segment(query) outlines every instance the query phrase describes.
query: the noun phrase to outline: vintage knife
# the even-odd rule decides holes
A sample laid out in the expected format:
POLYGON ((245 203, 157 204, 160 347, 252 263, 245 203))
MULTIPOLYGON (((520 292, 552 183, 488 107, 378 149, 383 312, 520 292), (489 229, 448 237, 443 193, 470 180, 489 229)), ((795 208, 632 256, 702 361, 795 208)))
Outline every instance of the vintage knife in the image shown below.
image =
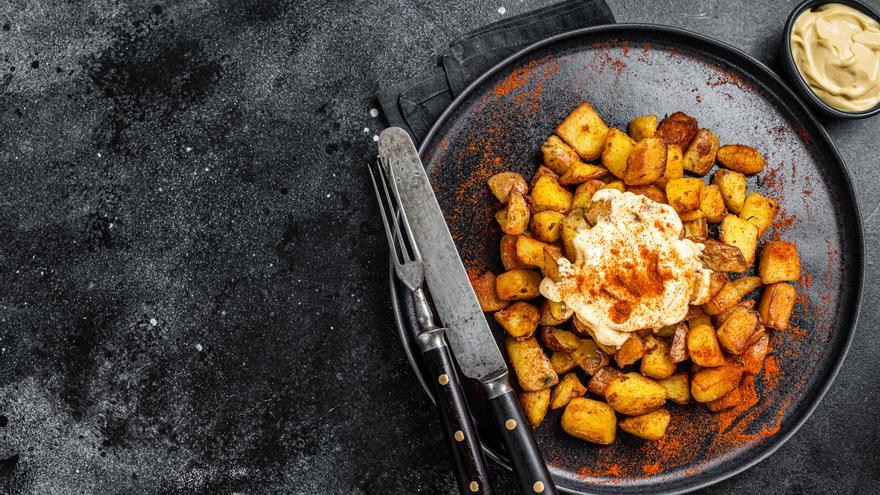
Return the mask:
POLYGON ((537 446, 514 391, 510 384, 508 369, 493 334, 479 305, 418 153, 409 135, 403 129, 392 127, 380 133, 379 152, 387 164, 403 208, 424 261, 426 278, 437 310, 447 330, 447 337, 462 373, 481 382, 523 493, 537 493, 556 494, 556 489, 544 460, 537 446))

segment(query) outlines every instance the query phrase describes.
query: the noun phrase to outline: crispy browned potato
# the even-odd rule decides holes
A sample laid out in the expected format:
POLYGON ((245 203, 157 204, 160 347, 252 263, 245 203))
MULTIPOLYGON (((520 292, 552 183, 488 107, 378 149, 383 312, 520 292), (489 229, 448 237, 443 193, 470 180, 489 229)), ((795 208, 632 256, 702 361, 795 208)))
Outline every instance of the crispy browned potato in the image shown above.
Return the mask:
POLYGON ((660 408, 665 402, 666 396, 665 389, 655 381, 636 372, 629 372, 623 376, 608 383, 605 390, 605 397, 609 405, 615 410, 623 414, 634 416, 645 414, 660 408))
POLYGON ((614 359, 618 367, 622 368, 628 365, 636 362, 644 356, 645 350, 642 339, 637 333, 631 333, 627 339, 617 350, 614 354, 614 359))
POLYGON ((703 187, 700 206, 700 210, 709 223, 720 223, 726 215, 727 211, 719 186, 716 183, 703 187))
POLYGON ((701 258, 705 266, 710 269, 717 272, 745 273, 749 267, 741 251, 738 247, 728 245, 713 239, 708 239, 703 242, 704 247, 701 258))
POLYGON ((609 128, 589 103, 584 102, 571 112, 556 129, 556 134, 576 151, 584 161, 593 161, 599 158, 603 149, 609 128))
POLYGON ((801 271, 799 257, 797 250, 794 244, 786 241, 770 241, 763 246, 758 269, 758 273, 764 283, 769 285, 777 282, 788 281, 797 281, 801 275, 801 271))
POLYGON ((755 300, 750 299, 746 300, 742 300, 734 306, 726 310, 719 314, 711 316, 716 327, 718 327, 723 324, 726 319, 733 313, 733 311, 740 307, 750 310, 754 308, 755 304, 755 300))
POLYGON ((612 175, 618 178, 623 178, 626 170, 627 161, 632 149, 635 145, 635 141, 620 130, 612 128, 608 131, 601 157, 602 163, 612 175))
POLYGON ((553 352, 550 359, 552 368, 559 374, 565 373, 577 367, 577 362, 571 357, 570 353, 560 352, 553 352))
POLYGON ((521 388, 525 391, 535 391, 547 388, 557 384, 559 379, 551 364, 549 359, 541 348, 536 339, 532 337, 522 340, 507 337, 504 342, 510 362, 521 388))
POLYGON ((724 357, 710 318, 704 314, 696 317, 688 322, 689 330, 687 336, 687 349, 691 359, 694 364, 705 367, 716 367, 724 364, 724 357))
POLYGON ((714 175, 712 183, 718 186, 725 204, 728 209, 735 213, 739 213, 743 206, 745 200, 746 184, 746 179, 744 175, 738 172, 722 169, 718 169, 714 175))
POLYGON ((690 392, 689 375, 687 371, 683 371, 674 374, 667 378, 657 381, 666 391, 667 399, 678 404, 686 404, 690 402, 691 398, 690 392))
POLYGON ((581 397, 586 394, 587 389, 580 381, 575 373, 568 373, 562 378, 557 386, 553 390, 550 402, 550 408, 555 410, 566 406, 572 399, 581 397))
POLYGON ((720 229, 719 240, 724 243, 739 248, 747 264, 751 266, 754 262, 758 239, 758 229, 752 224, 732 214, 728 214, 723 220, 720 225, 720 229))
POLYGON ((713 368, 705 367, 700 369, 693 374, 691 381, 691 395, 695 401, 704 403, 717 400, 734 390, 740 383, 744 370, 742 365, 734 361, 727 361, 721 366, 713 368))
POLYGON ((720 164, 729 169, 748 175, 755 174, 763 170, 765 166, 765 162, 762 156, 756 149, 749 146, 736 144, 734 145, 725 145, 718 150, 717 159, 720 164))
POLYGON ((537 327, 540 314, 537 308, 525 302, 516 302, 507 308, 496 312, 493 316, 496 321, 510 336, 519 340, 531 337, 534 333, 537 327))
POLYGON ((729 353, 735 355, 741 354, 751 343, 753 337, 759 326, 757 313, 744 307, 738 306, 731 313, 728 317, 721 325, 716 332, 718 340, 722 347, 729 353))
POLYGON ((558 182, 559 178, 559 174, 556 174, 554 171, 542 164, 536 170, 531 179, 529 184, 530 188, 534 188, 535 185, 540 178, 545 176, 553 179, 558 182))
POLYGON ((695 242, 704 242, 708 237, 708 225, 705 218, 698 218, 694 220, 684 221, 683 224, 685 238, 689 239, 695 242))
POLYGON ((591 179, 578 186, 574 194, 572 205, 572 210, 589 207, 593 196, 598 190, 605 186, 605 183, 597 179, 591 179))
POLYGON ((510 301, 506 301, 498 298, 496 290, 496 276, 491 272, 486 272, 479 275, 477 271, 468 270, 468 276, 473 288, 482 311, 487 312, 494 312, 505 308, 511 304, 510 301))
POLYGON ((683 321, 676 325, 675 330, 669 350, 669 355, 673 362, 677 363, 685 361, 690 358, 687 347, 687 336, 689 332, 689 328, 686 322, 683 321))
POLYGON ((658 440, 664 435, 670 421, 671 417, 669 412, 663 409, 658 410, 639 416, 621 418, 618 424, 623 431, 643 439, 653 441, 658 440))
POLYGON ((772 224, 779 210, 779 206, 777 202, 758 193, 751 193, 746 198, 739 214, 739 217, 756 226, 758 230, 758 236, 761 237, 772 224))
POLYGON ((550 326, 554 326, 561 325, 570 319, 574 312, 563 302, 555 302, 547 300, 544 300, 541 305, 540 311, 541 315, 539 321, 539 325, 550 326))
POLYGON ((557 174, 562 174, 566 172, 573 163, 582 162, 580 158, 573 148, 572 148, 555 135, 551 135, 541 146, 542 157, 545 165, 557 174))
POLYGON ((542 242, 531 237, 521 235, 517 237, 516 246, 516 256, 522 263, 530 267, 542 267, 544 263, 544 248, 550 246, 549 244, 542 242))
POLYGON ((670 205, 679 213, 686 213, 698 209, 700 205, 700 201, 702 190, 704 186, 702 180, 695 178, 678 178, 669 180, 666 186, 666 195, 670 205))
POLYGON ((540 339, 544 346, 549 350, 553 351, 566 352, 570 353, 580 348, 581 340, 577 335, 572 332, 554 327, 550 326, 543 326, 540 332, 540 339))
POLYGON ((562 415, 561 424, 564 431, 574 437, 594 443, 604 445, 610 445, 615 441, 617 420, 614 411, 608 404, 587 398, 575 398, 569 402, 562 415))
POLYGON ((789 283, 779 282, 766 287, 761 297, 758 307, 761 322, 765 327, 780 330, 787 330, 790 326, 790 317, 792 313, 797 296, 795 287, 789 283))
POLYGON ((713 272, 710 276, 709 295, 709 299, 714 298, 723 287, 729 281, 729 277, 727 273, 719 272, 713 272))
POLYGON ((624 375, 622 372, 610 366, 606 366, 599 369, 591 378, 588 384, 588 390, 592 393, 604 398, 605 394, 605 390, 609 382, 624 375))
POLYGON ((591 339, 582 339, 580 347, 571 353, 571 356, 587 374, 592 375, 602 367, 607 365, 609 361, 608 355, 598 347, 597 343, 591 339))
POLYGON ((664 190, 661 189, 654 185, 646 185, 642 186, 628 186, 626 190, 635 194, 645 196, 654 201, 660 203, 667 203, 667 199, 664 190))
POLYGON ((515 269, 504 272, 496 277, 496 292, 499 298, 503 300, 526 300, 535 298, 540 295, 539 286, 542 279, 541 275, 537 272, 531 270, 521 269, 515 269))
POLYGON ((686 149, 691 142, 698 130, 698 124, 695 118, 689 116, 682 112, 675 112, 662 120, 657 129, 655 136, 661 138, 668 144, 678 145, 681 149, 686 149))
POLYGON ((733 307, 748 294, 761 286, 761 278, 753 276, 747 276, 731 280, 707 303, 703 307, 705 312, 710 315, 715 315, 720 314, 726 310, 733 307))
POLYGON ((681 178, 684 176, 683 161, 683 149, 677 145, 667 144, 667 155, 666 168, 663 176, 657 183, 657 185, 665 190, 669 180, 681 178))
POLYGON ((522 392, 518 394, 518 397, 527 421, 532 429, 536 429, 540 425, 548 410, 550 399, 550 388, 541 390, 529 392, 522 392))
POLYGON ((496 213, 496 218, 502 230, 506 234, 521 234, 525 232, 529 224, 530 212, 529 206, 524 196, 517 191, 510 191, 508 198, 508 206, 496 213))
POLYGON ((573 242, 574 238, 580 230, 591 228, 587 220, 583 209, 577 209, 572 211, 564 218, 562 226, 561 237, 564 252, 567 258, 573 262, 576 258, 576 250, 573 242))
POLYGON ((649 335, 645 339, 649 344, 650 349, 644 356, 641 361, 640 370, 643 375, 655 379, 662 379, 667 378, 675 372, 676 368, 676 364, 671 357, 669 343, 663 339, 657 339, 649 335))
POLYGON ((576 162, 559 178, 559 183, 566 186, 577 185, 593 179, 598 179, 608 175, 608 170, 603 167, 588 164, 580 162, 576 162))
POLYGON ((636 141, 654 137, 657 130, 658 122, 658 117, 655 115, 643 115, 633 119, 628 126, 628 132, 632 139, 636 141))
POLYGON ((532 211, 535 213, 548 210, 555 211, 565 214, 571 209, 571 204, 573 197, 572 193, 567 190, 563 187, 555 180, 548 176, 541 176, 535 183, 531 193, 532 207, 532 211))
POLYGON ((502 203, 507 203, 510 191, 516 191, 523 195, 528 194, 528 185, 524 178, 519 174, 515 172, 502 172, 491 176, 488 180, 488 185, 494 196, 502 203))
POLYGON ((500 246, 500 255, 503 266, 505 270, 509 270, 519 268, 526 268, 528 267, 517 258, 516 253, 517 235, 505 235, 501 237, 500 246))
POLYGON ((711 169, 715 162, 716 156, 719 150, 719 144, 717 136, 707 129, 700 129, 696 134, 684 153, 684 169, 696 175, 703 176, 711 169))
POLYGON ((529 228, 535 238, 541 241, 549 243, 555 242, 559 239, 562 221, 564 219, 564 215, 558 212, 547 210, 532 215, 529 228))
POLYGON ((666 145, 662 139, 654 137, 642 140, 636 143, 632 149, 627 159, 627 164, 623 179, 625 185, 645 185, 652 184, 661 178, 665 171, 667 155, 666 145))
POLYGON ((762 369, 765 358, 770 353, 769 337, 766 332, 760 332, 761 334, 757 341, 748 346, 739 357, 739 361, 743 364, 745 372, 752 375, 757 375, 762 369))

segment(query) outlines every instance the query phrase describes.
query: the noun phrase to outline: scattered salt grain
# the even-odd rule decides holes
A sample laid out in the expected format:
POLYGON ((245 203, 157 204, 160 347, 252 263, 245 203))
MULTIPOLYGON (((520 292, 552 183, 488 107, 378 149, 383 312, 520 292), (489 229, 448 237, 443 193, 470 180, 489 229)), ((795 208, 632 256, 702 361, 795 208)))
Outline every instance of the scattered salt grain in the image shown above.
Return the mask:
POLYGON ((501 15, 505 15, 506 11, 506 8, 503 6, 502 6, 498 8, 497 12, 501 15))
POLYGON ((369 128, 367 127, 366 126, 363 130, 364 133, 369 133, 369 128))
POLYGON ((149 321, 150 325, 152 326, 156 326, 158 323, 157 319, 153 318, 152 317, 149 321))
POLYGON ((379 140, 379 136, 377 135, 373 135, 373 141, 378 142, 379 140))
POLYGON ((202 352, 204 348, 203 348, 202 344, 198 343, 196 345, 195 343, 195 348, 198 352, 202 352))
POLYGON ((369 111, 370 116, 374 118, 378 117, 379 113, 379 111, 375 108, 371 108, 369 111))

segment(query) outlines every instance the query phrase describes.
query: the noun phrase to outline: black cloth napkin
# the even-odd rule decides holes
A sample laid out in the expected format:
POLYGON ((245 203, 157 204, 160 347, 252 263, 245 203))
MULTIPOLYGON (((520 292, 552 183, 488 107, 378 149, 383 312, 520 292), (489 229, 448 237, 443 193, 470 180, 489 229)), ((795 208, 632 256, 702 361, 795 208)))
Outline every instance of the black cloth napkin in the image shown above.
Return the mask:
POLYGON ((615 23, 614 16, 604 0, 566 0, 559 3, 493 23, 471 32, 450 44, 449 51, 437 60, 434 68, 422 74, 379 92, 375 97, 387 124, 407 129, 417 144, 423 139, 436 120, 460 92, 479 76, 505 58, 526 46, 556 34, 587 26, 615 23))

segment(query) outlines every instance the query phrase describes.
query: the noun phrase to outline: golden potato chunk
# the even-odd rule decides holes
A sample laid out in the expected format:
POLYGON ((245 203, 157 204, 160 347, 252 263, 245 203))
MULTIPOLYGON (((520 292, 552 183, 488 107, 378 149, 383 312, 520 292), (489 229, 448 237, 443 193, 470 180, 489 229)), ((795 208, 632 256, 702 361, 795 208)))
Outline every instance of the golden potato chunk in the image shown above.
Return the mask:
POLYGON ((543 300, 540 310, 541 314, 539 321, 539 325, 550 326, 554 326, 561 325, 570 319, 574 312, 563 302, 555 302, 547 300, 543 300))
POLYGON ((702 179, 694 178, 678 178, 669 180, 666 186, 666 194, 669 204, 679 213, 685 213, 699 209, 703 185, 702 179))
POLYGON ((580 348, 581 340, 577 335, 572 332, 554 327, 550 326, 544 326, 540 332, 540 338, 545 348, 549 350, 570 353, 580 348))
POLYGON ((745 200, 742 208, 738 216, 754 225, 758 228, 758 236, 761 237, 772 224, 779 210, 779 206, 777 202, 758 193, 751 193, 745 200))
POLYGON ((532 211, 535 213, 548 210, 555 211, 565 214, 571 209, 571 204, 573 197, 572 193, 567 190, 563 187, 555 180, 548 176, 540 176, 536 182, 532 190, 531 198, 532 202, 532 211))
POLYGON ((770 241, 763 246, 758 269, 758 273, 764 284, 771 284, 784 281, 798 281, 801 275, 801 270, 798 252, 794 244, 786 241, 770 241))
POLYGON ((580 158, 573 148, 569 146, 556 135, 552 135, 541 145, 541 150, 544 164, 550 169, 557 174, 563 174, 575 163, 581 162, 580 158))
POLYGON ((563 257, 562 250, 555 244, 553 245, 549 245, 544 248, 544 262, 541 268, 544 276, 558 282, 561 278, 559 271, 558 260, 563 257))
POLYGON ((669 343, 663 339, 657 339, 649 335, 645 339, 648 343, 650 348, 641 360, 640 368, 640 372, 647 377, 655 379, 662 379, 667 378, 673 374, 676 370, 676 364, 671 357, 669 343))
POLYGON ((510 270, 520 268, 528 268, 525 264, 520 261, 516 254, 516 248, 518 236, 507 234, 501 237, 499 252, 502 263, 505 270, 510 270))
POLYGON ((571 206, 572 210, 589 207, 594 193, 606 185, 599 179, 591 179, 579 185, 575 191, 571 206))
POLYGON ((732 280, 725 284, 719 292, 707 303, 703 307, 705 312, 710 315, 717 315, 735 306, 748 294, 762 285, 760 277, 748 276, 732 280))
POLYGON ((539 268, 543 266, 544 262, 544 248, 551 245, 529 237, 521 235, 517 237, 516 246, 516 256, 522 263, 530 267, 535 267, 539 268))
POLYGON ((628 126, 628 134, 636 141, 654 137, 657 130, 658 122, 658 117, 655 115, 643 115, 633 119, 628 126))
POLYGON ((560 176, 559 183, 566 186, 577 185, 593 179, 598 179, 608 175, 608 170, 605 168, 580 162, 576 162, 565 173, 560 176))
POLYGON ((686 149, 698 131, 698 124, 696 119, 682 112, 675 112, 662 120, 657 129, 655 136, 663 139, 666 144, 679 146, 682 149, 686 149))
POLYGON ((712 316, 714 323, 717 327, 724 323, 724 322, 737 308, 741 307, 750 310, 754 308, 755 304, 754 300, 748 299, 750 300, 743 300, 738 303, 734 306, 726 310, 719 314, 712 316))
POLYGON ((644 185, 642 186, 629 186, 626 188, 627 192, 632 192, 633 194, 642 195, 656 202, 666 204, 667 200, 664 190, 661 189, 654 185, 644 185))
POLYGON ((536 429, 543 420, 546 415, 549 406, 551 393, 549 388, 541 390, 529 392, 522 392, 518 394, 518 397, 527 421, 532 429, 536 429))
POLYGON ((515 302, 510 306, 493 314, 495 321, 512 337, 519 340, 531 337, 537 328, 538 322, 540 315, 539 310, 530 304, 523 302, 515 302))
POLYGON ((610 366, 606 366, 599 369, 591 378, 588 384, 588 390, 592 393, 604 398, 607 385, 613 380, 623 376, 622 372, 610 366))
POLYGON ((703 367, 716 367, 724 364, 724 356, 717 338, 715 330, 712 325, 710 318, 705 315, 701 315, 688 322, 689 328, 687 336, 687 347, 688 353, 693 363, 703 367))
POLYGON ((550 359, 552 367, 557 374, 565 373, 577 367, 577 362, 571 357, 570 353, 560 352, 553 352, 550 359))
POLYGON ((719 240, 724 243, 739 248, 746 262, 750 267, 754 262, 758 239, 758 229, 752 224, 734 215, 729 214, 721 221, 720 228, 719 240))
POLYGON ((474 271, 468 270, 468 276, 482 311, 487 312, 494 312, 505 308, 511 304, 510 301, 506 301, 499 298, 496 291, 496 276, 491 272, 487 272, 480 274, 474 271))
POLYGON ((562 378, 557 386, 553 390, 550 402, 550 408, 555 410, 564 407, 573 399, 586 395, 587 389, 580 381, 575 373, 568 373, 562 378))
POLYGON ((728 245, 713 239, 707 239, 704 243, 704 249, 701 255, 701 259, 706 267, 716 272, 722 272, 743 273, 747 271, 749 267, 741 251, 738 247, 728 245))
POLYGON ((663 176, 657 183, 661 188, 665 189, 670 180, 684 177, 683 158, 683 152, 682 148, 676 145, 667 144, 667 155, 666 168, 663 176))
POLYGON ((705 218, 696 218, 698 219, 687 221, 683 221, 683 225, 685 238, 689 239, 695 242, 704 242, 708 237, 708 224, 705 218))
POLYGON ((507 203, 511 191, 516 191, 523 195, 528 194, 528 185, 524 178, 520 174, 513 172, 502 172, 491 176, 488 180, 488 186, 495 197, 502 203, 507 203))
POLYGON ((645 185, 652 184, 661 178, 665 171, 667 155, 666 145, 662 139, 654 137, 642 140, 636 143, 629 154, 623 180, 626 185, 645 185))
POLYGON ((548 210, 536 213, 531 218, 529 229, 535 238, 541 241, 549 243, 555 242, 559 239, 562 221, 564 219, 564 215, 558 212, 548 210))
POLYGON ((739 356, 739 361, 743 364, 745 373, 756 375, 762 370, 764 360, 770 351, 769 341, 769 337, 766 333, 762 331, 760 337, 753 343, 746 348, 739 356))
POLYGON ((614 359, 617 365, 621 368, 634 363, 643 357, 645 353, 645 349, 642 338, 636 333, 631 333, 627 339, 617 350, 614 354, 614 359))
POLYGON ((592 375, 601 368, 607 365, 609 361, 608 355, 598 347, 597 343, 591 339, 582 339, 580 347, 571 353, 571 356, 586 374, 592 375))
POLYGON ((601 189, 615 189, 624 192, 626 187, 622 180, 616 180, 606 183, 601 189))
POLYGON ((765 165, 765 160, 757 150, 749 146, 736 144, 723 146, 718 150, 717 159, 720 164, 728 169, 748 175, 756 174, 764 169, 765 165))
POLYGON ((542 279, 541 275, 537 272, 531 270, 521 269, 515 269, 504 272, 496 277, 496 291, 499 298, 503 300, 526 300, 535 298, 540 295, 539 286, 542 279))
POLYGON ((745 176, 738 172, 720 169, 715 172, 712 183, 718 186, 725 204, 728 209, 735 213, 740 213, 745 200, 745 194, 747 185, 745 176))
POLYGON ((561 424, 563 431, 576 438, 602 445, 609 445, 613 443, 616 437, 617 419, 613 409, 609 405, 595 400, 584 398, 575 398, 569 402, 562 415, 561 424))
POLYGON ((780 330, 787 330, 790 326, 790 318, 796 301, 797 295, 795 287, 788 283, 780 282, 769 285, 765 288, 758 305, 758 312, 760 316, 761 324, 768 328, 780 330))
POLYGON ((665 402, 666 396, 665 389, 653 380, 635 372, 628 372, 623 377, 610 381, 605 390, 605 397, 609 405, 615 410, 623 414, 631 416, 641 415, 659 409, 665 402))
POLYGON ((551 364, 549 359, 541 348, 536 339, 532 337, 522 340, 518 340, 508 336, 505 340, 505 345, 510 362, 522 390, 527 391, 535 391, 547 388, 557 384, 559 379, 551 364))
POLYGON ((741 380, 739 385, 729 393, 717 400, 706 403, 707 408, 711 411, 716 412, 736 407, 742 407, 749 408, 757 403, 757 395, 755 388, 754 377, 745 375, 741 380))
POLYGON ((660 439, 665 433, 671 418, 669 411, 660 409, 643 415, 623 418, 619 421, 618 425, 620 429, 630 434, 646 440, 656 441, 660 439))
POLYGON ((602 164, 606 167, 608 171, 616 177, 622 179, 626 170, 628 158, 635 144, 634 140, 620 130, 612 128, 608 131, 601 157, 602 164))
POLYGON ((552 170, 544 165, 539 165, 532 177, 530 183, 530 188, 534 188, 534 187, 538 180, 542 177, 548 177, 558 182, 560 176, 552 170))
POLYGON ((667 399, 678 404, 686 404, 690 402, 691 398, 689 380, 689 375, 687 371, 683 371, 674 374, 667 378, 657 381, 666 391, 667 399))
POLYGON ((506 234, 521 234, 525 232, 529 224, 530 212, 528 204, 524 196, 517 191, 510 191, 508 198, 508 206, 496 213, 496 218, 502 230, 506 234))
POLYGON ((729 361, 721 366, 713 368, 701 368, 693 374, 691 381, 691 395, 695 401, 704 403, 717 400, 726 395, 736 388, 740 383, 744 370, 742 365, 735 362, 729 361))
POLYGON ((577 209, 571 211, 565 218, 562 225, 561 238, 565 255, 570 261, 576 260, 576 250, 574 244, 574 238, 580 230, 591 228, 587 220, 583 209, 577 209))
POLYGON ((707 129, 700 129, 696 134, 684 153, 684 170, 700 176, 706 175, 714 164, 719 148, 719 142, 717 136, 707 129))
POLYGON ((719 186, 716 183, 703 187, 700 206, 700 210, 709 223, 720 223, 726 215, 727 211, 719 186))
POLYGON ((759 328, 758 319, 758 313, 740 306, 737 306, 720 326, 716 332, 718 340, 722 347, 729 353, 735 355, 739 355, 751 344, 753 336, 759 328))
POLYGON ((556 129, 556 134, 576 151, 584 161, 593 161, 599 158, 603 149, 609 128, 589 103, 584 102, 571 112, 556 129))

